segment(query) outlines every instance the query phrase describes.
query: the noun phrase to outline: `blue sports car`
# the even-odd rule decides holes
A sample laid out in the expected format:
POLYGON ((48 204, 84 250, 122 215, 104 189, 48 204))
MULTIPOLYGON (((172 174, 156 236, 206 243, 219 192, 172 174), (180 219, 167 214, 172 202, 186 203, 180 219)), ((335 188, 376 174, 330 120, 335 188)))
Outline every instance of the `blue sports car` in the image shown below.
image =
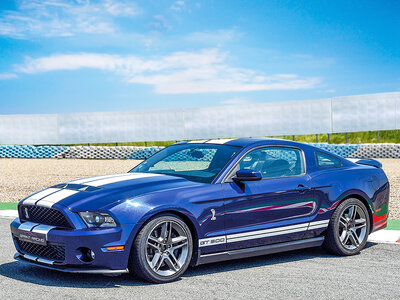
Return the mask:
POLYGON ((388 216, 389 183, 380 163, 374 160, 351 161, 310 145, 275 139, 236 139, 181 142, 163 149, 125 174, 109 175, 76 180, 56 185, 36 193, 22 200, 18 206, 19 216, 11 224, 12 237, 17 251, 15 258, 41 267, 67 272, 115 274, 129 272, 145 280, 160 283, 176 280, 190 266, 322 245, 337 255, 354 255, 365 246, 369 233, 386 227, 388 216))

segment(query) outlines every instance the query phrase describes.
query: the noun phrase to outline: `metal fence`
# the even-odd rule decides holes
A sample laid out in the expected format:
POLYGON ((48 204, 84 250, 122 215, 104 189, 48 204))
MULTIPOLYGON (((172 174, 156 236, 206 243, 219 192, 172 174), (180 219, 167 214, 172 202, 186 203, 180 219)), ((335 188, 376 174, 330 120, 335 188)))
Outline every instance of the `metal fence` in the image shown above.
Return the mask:
POLYGON ((122 112, 107 112, 60 114, 25 115, 0 115, 0 144, 67 144, 121 142, 180 140, 233 137, 245 137, 295 135, 400 129, 400 93, 383 93, 366 95, 330 98, 317 100, 295 101, 227 106, 185 109, 132 111, 122 112))
MULTIPOLYGON (((146 159, 164 147, 146 147, 124 146, 109 146, 105 147, 101 146, 35 146, 29 145, 27 146, 0 146, 0 158, 28 158, 32 159, 49 158, 95 159, 146 159)), ((314 143, 309 144, 331 152, 346 158, 400 158, 400 144, 336 144, 314 143)), ((190 160, 192 157, 184 157, 190 160)), ((186 155, 181 153, 181 157, 186 155)))

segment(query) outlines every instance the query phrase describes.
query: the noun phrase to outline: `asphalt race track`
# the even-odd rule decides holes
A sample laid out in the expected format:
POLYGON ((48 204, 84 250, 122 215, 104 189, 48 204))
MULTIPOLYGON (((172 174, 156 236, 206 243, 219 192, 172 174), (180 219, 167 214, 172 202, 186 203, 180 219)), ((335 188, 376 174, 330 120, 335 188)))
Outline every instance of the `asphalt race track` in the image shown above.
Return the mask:
POLYGON ((320 299, 331 298, 342 299, 346 298, 351 299, 387 299, 400 297, 400 245, 368 243, 366 249, 359 255, 351 257, 338 257, 330 255, 320 248, 308 249, 280 254, 200 266, 188 270, 182 279, 170 284, 158 285, 142 282, 126 274, 118 277, 107 277, 100 275, 90 275, 68 274, 25 265, 13 260, 14 249, 9 232, 10 219, 0 219, 0 238, 2 242, 0 246, 0 299, 72 299, 76 298, 97 299, 231 299, 264 299, 268 298, 281 299, 295 298, 320 299))

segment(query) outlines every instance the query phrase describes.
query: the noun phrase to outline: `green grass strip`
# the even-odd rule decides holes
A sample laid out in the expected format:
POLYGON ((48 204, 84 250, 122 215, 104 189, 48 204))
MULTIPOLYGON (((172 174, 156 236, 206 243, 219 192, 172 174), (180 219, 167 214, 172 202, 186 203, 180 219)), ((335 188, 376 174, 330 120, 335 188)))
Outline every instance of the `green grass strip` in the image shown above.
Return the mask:
POLYGON ((388 220, 388 226, 384 229, 389 230, 400 230, 400 220, 388 220))
POLYGON ((12 210, 16 210, 17 209, 17 205, 18 203, 2 202, 0 202, 0 209, 12 210))

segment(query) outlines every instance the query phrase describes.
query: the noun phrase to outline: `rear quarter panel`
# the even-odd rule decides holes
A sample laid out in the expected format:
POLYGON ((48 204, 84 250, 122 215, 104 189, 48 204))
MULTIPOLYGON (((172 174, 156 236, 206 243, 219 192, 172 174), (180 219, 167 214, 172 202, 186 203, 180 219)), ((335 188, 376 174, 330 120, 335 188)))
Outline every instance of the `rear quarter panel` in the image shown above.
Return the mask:
POLYGON ((314 220, 317 221, 327 219, 331 217, 335 209, 339 203, 348 197, 356 197, 364 200, 370 211, 371 223, 373 227, 372 231, 379 229, 379 221, 386 221, 388 216, 389 186, 388 180, 383 170, 378 168, 350 163, 352 164, 340 168, 322 169, 315 170, 311 175, 315 188, 316 197, 319 201, 319 206, 314 215, 314 220))

